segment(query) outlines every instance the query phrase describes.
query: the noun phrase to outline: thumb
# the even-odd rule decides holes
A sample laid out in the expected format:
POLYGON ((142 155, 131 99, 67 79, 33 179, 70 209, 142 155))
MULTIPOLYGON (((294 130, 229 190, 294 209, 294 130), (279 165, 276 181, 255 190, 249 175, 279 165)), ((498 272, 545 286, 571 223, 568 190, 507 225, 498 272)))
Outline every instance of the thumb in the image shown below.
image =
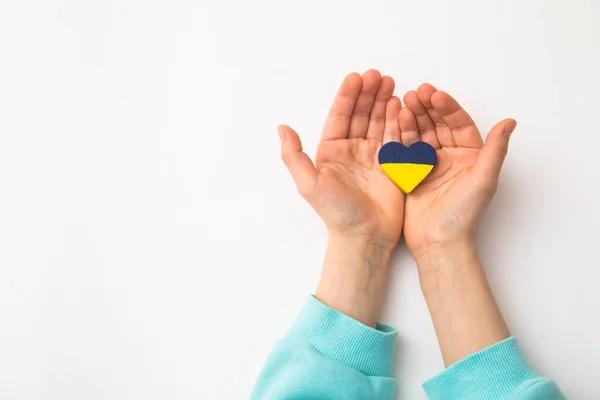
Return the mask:
POLYGON ((517 122, 513 119, 505 119, 497 124, 491 129, 486 138, 485 143, 478 156, 476 163, 476 170, 482 182, 488 182, 495 186, 499 178, 500 172, 505 158, 508 152, 509 141, 510 137, 516 126, 517 122))
POLYGON ((278 132, 281 142, 281 155, 283 160, 295 183, 298 190, 302 196, 306 197, 316 184, 317 176, 317 171, 309 156, 303 152, 301 141, 297 133, 291 128, 284 125, 278 126, 278 132))

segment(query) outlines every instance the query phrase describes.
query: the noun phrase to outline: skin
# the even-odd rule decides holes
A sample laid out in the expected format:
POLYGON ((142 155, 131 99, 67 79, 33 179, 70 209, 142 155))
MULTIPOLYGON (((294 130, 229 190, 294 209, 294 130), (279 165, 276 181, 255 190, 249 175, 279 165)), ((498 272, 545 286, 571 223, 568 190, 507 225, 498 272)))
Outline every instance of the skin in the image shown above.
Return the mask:
POLYGON ((288 126, 279 126, 283 159, 300 193, 320 216, 328 227, 329 239, 321 277, 314 296, 323 303, 371 327, 375 327, 383 303, 390 257, 402 233, 419 269, 420 282, 436 331, 445 364, 449 365, 473 353, 510 336, 490 289, 476 250, 477 230, 497 187, 500 170, 508 148, 508 140, 517 123, 511 119, 500 121, 488 134, 485 143, 472 119, 452 97, 426 83, 404 96, 405 108, 394 94, 394 80, 370 69, 362 75, 351 73, 343 80, 327 118, 314 162, 303 151, 298 134, 288 126), (407 145, 419 140, 426 141, 436 149, 438 161, 431 175, 407 197, 382 172, 377 160, 377 152, 387 141, 400 141, 407 145))

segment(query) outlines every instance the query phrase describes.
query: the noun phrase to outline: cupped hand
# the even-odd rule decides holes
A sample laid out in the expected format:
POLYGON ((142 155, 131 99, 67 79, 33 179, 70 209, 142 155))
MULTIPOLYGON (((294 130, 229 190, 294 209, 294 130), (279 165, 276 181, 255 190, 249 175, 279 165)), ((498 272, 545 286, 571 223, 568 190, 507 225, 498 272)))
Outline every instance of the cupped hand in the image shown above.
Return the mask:
POLYGON ((283 159, 300 193, 323 219, 331 235, 353 237, 358 236, 382 241, 393 247, 399 239, 403 224, 404 205, 405 195, 384 174, 378 164, 377 155, 384 141, 394 140, 400 136, 398 121, 401 105, 400 99, 393 97, 394 80, 387 76, 382 77, 377 70, 369 70, 362 76, 356 73, 349 74, 342 83, 328 115, 317 151, 314 164, 303 150, 298 134, 288 126, 279 126, 283 159))
POLYGON ((517 122, 508 118, 496 124, 489 133, 484 144, 480 132, 467 112, 449 95, 428 84, 423 84, 415 91, 408 92, 404 97, 405 107, 401 109, 399 121, 402 141, 405 146, 421 140, 433 145, 437 153, 437 163, 431 174, 406 199, 404 219, 404 234, 408 247, 415 258, 428 249, 448 247, 457 244, 473 245, 479 225, 496 190, 501 167, 508 150, 509 138, 517 122))

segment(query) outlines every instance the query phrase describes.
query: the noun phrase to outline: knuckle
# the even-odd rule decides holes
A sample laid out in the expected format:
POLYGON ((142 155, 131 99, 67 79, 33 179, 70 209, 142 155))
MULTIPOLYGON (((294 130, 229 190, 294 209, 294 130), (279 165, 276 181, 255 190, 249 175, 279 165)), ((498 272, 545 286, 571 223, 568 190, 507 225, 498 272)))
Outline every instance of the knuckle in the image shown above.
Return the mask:
POLYGON ((507 156, 508 152, 508 147, 506 146, 502 146, 497 150, 499 155, 503 157, 504 159, 507 156))
POLYGON ((501 145, 496 147, 496 153, 503 158, 507 156, 509 148, 508 145, 508 143, 502 143, 501 145))
POLYGON ((296 185, 296 187, 298 192, 303 198, 307 200, 311 197, 312 189, 309 185, 300 183, 296 185))
POLYGON ((475 185, 479 192, 484 194, 488 196, 492 196, 496 193, 498 185, 496 180, 491 178, 483 178, 485 179, 480 179, 476 180, 475 185))

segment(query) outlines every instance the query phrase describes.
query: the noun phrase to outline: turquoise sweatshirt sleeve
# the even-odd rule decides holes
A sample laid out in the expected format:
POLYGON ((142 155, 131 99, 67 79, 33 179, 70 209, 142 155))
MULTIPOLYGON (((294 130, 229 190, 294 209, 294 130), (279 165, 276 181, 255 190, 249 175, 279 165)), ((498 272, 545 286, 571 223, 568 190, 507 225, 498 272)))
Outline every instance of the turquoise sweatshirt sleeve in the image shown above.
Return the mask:
MULTIPOLYGON (((395 342, 397 331, 384 325, 379 325, 373 329, 337 311, 327 307, 311 296, 289 333, 276 346, 269 357, 251 396, 253 400, 289 399, 306 400, 310 399, 385 400, 394 398, 395 380, 391 377, 395 342)), ((566 399, 553 382, 535 374, 524 358, 515 338, 510 338, 471 355, 456 363, 423 385, 424 389, 431 400, 457 400, 462 399, 481 400, 494 399, 537 400, 561 400, 566 399)))
POLYGON ((370 399, 393 399, 395 381, 391 376, 395 343, 397 332, 391 328, 384 325, 378 325, 375 330, 337 311, 327 307, 311 296, 302 312, 289 332, 276 346, 270 355, 254 389, 251 399, 261 400, 314 399, 324 400, 331 399, 359 400, 370 399))
POLYGON ((431 400, 468 399, 478 400, 497 399, 532 400, 564 400, 565 398, 554 382, 537 375, 525 359, 515 337, 511 337, 467 357, 452 365, 439 375, 424 383, 423 387, 431 400))

